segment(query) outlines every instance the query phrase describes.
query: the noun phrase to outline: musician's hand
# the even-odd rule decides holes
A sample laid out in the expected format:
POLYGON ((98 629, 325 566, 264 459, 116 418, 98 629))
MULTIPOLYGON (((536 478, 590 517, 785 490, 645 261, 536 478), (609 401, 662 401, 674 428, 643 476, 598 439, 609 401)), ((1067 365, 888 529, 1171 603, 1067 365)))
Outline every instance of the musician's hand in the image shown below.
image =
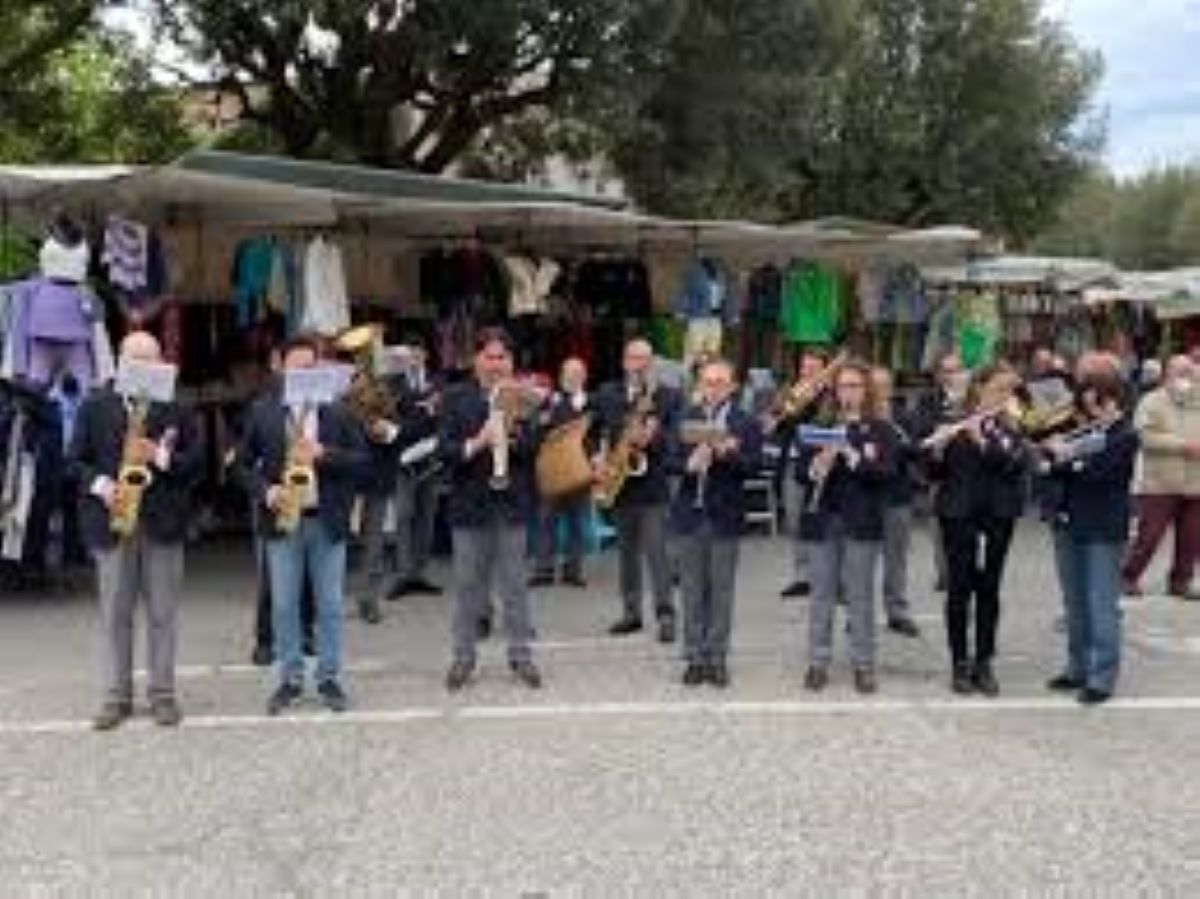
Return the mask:
POLYGON ((279 485, 274 485, 268 488, 265 498, 265 504, 270 511, 274 512, 278 512, 284 500, 285 495, 285 491, 283 487, 279 485))
POLYGON ((151 464, 156 458, 158 450, 158 444, 153 441, 146 438, 141 438, 133 442, 131 456, 132 463, 136 465, 147 466, 151 464))
POLYGON ((819 480, 828 476, 832 469, 836 461, 838 454, 838 450, 833 447, 825 447, 819 451, 813 459, 810 467, 810 471, 814 478, 819 480))
POLYGON ((110 514, 117 510, 123 498, 119 483, 115 481, 110 481, 104 485, 103 489, 96 493, 110 514))
POLYGON ((879 458, 879 451, 877 445, 873 442, 866 442, 862 449, 862 458, 871 463, 877 462, 879 458))
POLYGON ((736 454, 740 448, 740 441, 735 437, 727 437, 720 441, 716 447, 716 456, 722 458, 736 454))
POLYGON ((654 440, 658 433, 660 425, 658 418, 651 416, 646 418, 644 425, 640 431, 641 441, 639 445, 643 448, 647 446, 654 440))
POLYGON ((690 473, 697 474, 707 470, 712 464, 714 453, 713 447, 708 444, 702 444, 695 447, 689 457, 687 464, 687 469, 690 473))
POLYGON ((985 445, 986 441, 982 427, 982 421, 974 421, 965 429, 968 436, 977 446, 981 447, 985 445))
POLYGON ((1044 444, 1043 448, 1047 455, 1055 462, 1060 462, 1067 454, 1067 442, 1060 437, 1053 437, 1044 444))
POLYGON ((297 463, 302 466, 309 467, 321 461, 325 454, 325 448, 318 442, 306 438, 299 441, 294 450, 294 456, 297 463))
POLYGON ((372 441, 379 444, 389 444, 394 441, 398 433, 398 427, 392 422, 386 419, 377 419, 371 423, 368 429, 369 436, 372 441))

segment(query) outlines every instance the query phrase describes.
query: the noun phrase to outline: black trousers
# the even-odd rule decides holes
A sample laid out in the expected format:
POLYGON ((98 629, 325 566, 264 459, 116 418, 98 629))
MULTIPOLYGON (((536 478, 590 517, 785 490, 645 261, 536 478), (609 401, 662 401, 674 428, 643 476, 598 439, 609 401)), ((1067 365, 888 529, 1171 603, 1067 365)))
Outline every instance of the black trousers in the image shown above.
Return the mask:
MULTIPOLYGON (((264 648, 272 652, 274 648, 272 617, 272 597, 265 548, 260 540, 256 540, 256 544, 258 592, 255 631, 255 648, 264 648)), ((305 646, 314 646, 316 604, 310 578, 305 572, 301 597, 301 614, 302 638, 305 646)))
POLYGON ((971 657, 968 651, 972 614, 974 618, 975 658, 976 662, 989 662, 995 656, 996 634, 1000 616, 1000 590, 1004 567, 1014 529, 1014 520, 982 516, 966 518, 942 518, 940 523, 947 564, 948 594, 945 615, 948 640, 952 660, 957 665, 966 664, 971 657))

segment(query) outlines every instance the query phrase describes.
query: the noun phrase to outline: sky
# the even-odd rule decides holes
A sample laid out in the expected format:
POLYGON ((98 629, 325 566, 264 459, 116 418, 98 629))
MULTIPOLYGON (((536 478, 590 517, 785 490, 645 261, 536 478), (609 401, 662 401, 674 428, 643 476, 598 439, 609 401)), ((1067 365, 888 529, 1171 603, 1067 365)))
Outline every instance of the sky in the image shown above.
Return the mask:
POLYGON ((1200 162, 1200 63, 1200 0, 1047 0, 1048 14, 1064 22, 1082 45, 1102 51, 1107 69, 1098 101, 1108 114, 1108 163, 1120 176, 1132 175, 1158 164, 1200 162))

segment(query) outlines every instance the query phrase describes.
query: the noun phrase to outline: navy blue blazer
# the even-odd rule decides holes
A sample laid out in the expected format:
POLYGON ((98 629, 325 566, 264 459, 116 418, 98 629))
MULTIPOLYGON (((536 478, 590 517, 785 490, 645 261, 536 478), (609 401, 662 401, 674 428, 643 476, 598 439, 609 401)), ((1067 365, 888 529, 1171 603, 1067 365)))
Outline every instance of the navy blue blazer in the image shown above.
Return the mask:
MULTIPOLYGON (((324 450, 324 456, 316 465, 318 504, 317 514, 335 543, 346 540, 350 534, 350 520, 355 498, 370 475, 370 457, 360 423, 343 404, 339 403, 319 409, 317 437, 324 450)), ((282 537, 275 523, 275 515, 266 505, 266 496, 270 488, 281 482, 286 461, 289 433, 288 412, 283 404, 280 391, 275 389, 256 400, 249 411, 235 465, 235 473, 251 498, 260 533, 269 539, 282 537)))
POLYGON ((1128 539, 1132 514, 1131 487, 1141 438, 1128 421, 1122 420, 1109 429, 1104 449, 1096 455, 1055 466, 1051 476, 1062 486, 1055 494, 1057 504, 1053 518, 1055 525, 1066 530, 1074 540, 1083 543, 1123 544, 1128 539))
POLYGON ((953 519, 983 518, 1000 519, 1015 519, 1021 516, 1025 501, 1025 478, 1030 462, 1027 444, 1022 436, 1006 425, 993 421, 984 425, 984 444, 981 448, 965 433, 958 436, 939 455, 929 454, 928 473, 938 485, 934 511, 940 518, 953 519))
POLYGON ((730 434, 739 441, 738 450, 727 457, 715 459, 704 480, 703 505, 698 509, 696 501, 700 488, 700 480, 697 475, 686 471, 686 463, 694 448, 683 444, 681 437, 683 423, 691 421, 706 421, 705 410, 699 406, 691 406, 683 415, 671 436, 668 466, 670 472, 683 478, 671 506, 671 525, 677 533, 685 535, 695 533, 704 522, 710 524, 715 535, 723 537, 734 537, 743 533, 745 518, 744 481, 760 472, 762 465, 763 433, 757 420, 735 405, 730 408, 726 424, 730 434))
MULTIPOLYGON (((670 436, 677 427, 682 402, 679 391, 659 385, 653 393, 654 413, 658 420, 657 432, 646 449, 648 468, 644 476, 628 478, 617 499, 617 507, 663 505, 669 501, 668 459, 670 436)), ((607 440, 610 447, 615 446, 623 431, 630 408, 628 390, 625 381, 606 384, 595 396, 598 440, 607 440)))
POLYGON ((452 528, 483 528, 498 519, 511 524, 524 524, 533 511, 535 494, 534 461, 537 445, 536 420, 520 421, 510 437, 508 490, 494 490, 490 483, 493 474, 492 451, 485 449, 468 460, 465 455, 466 444, 485 424, 489 415, 489 397, 475 378, 449 388, 444 397, 439 435, 439 455, 449 475, 447 518, 452 528))
POLYGON ((881 540, 883 535, 883 513, 888 501, 888 485, 895 472, 897 453, 895 434, 891 426, 883 421, 865 421, 847 425, 847 442, 862 455, 857 466, 852 470, 844 457, 840 455, 826 478, 816 507, 811 506, 817 485, 810 476, 811 463, 820 451, 815 447, 803 446, 799 451, 796 478, 804 487, 804 512, 801 518, 801 536, 803 540, 820 541, 827 538, 831 521, 835 517, 841 520, 847 537, 855 541, 873 542, 881 540), (873 458, 867 459, 869 446, 873 458))
MULTIPOLYGON (((117 479, 123 453, 128 414, 124 399, 108 387, 93 392, 83 402, 78 413, 69 456, 71 470, 80 487, 80 534, 88 547, 101 550, 112 548, 118 541, 112 531, 109 511, 101 499, 90 492, 98 477, 117 479)), ((143 496, 139 519, 142 530, 152 540, 162 543, 183 543, 187 536, 192 492, 202 475, 204 463, 204 448, 192 415, 177 403, 153 404, 149 408, 146 421, 146 438, 158 442, 170 428, 175 431, 175 441, 167 469, 163 472, 151 465, 152 481, 143 496)))

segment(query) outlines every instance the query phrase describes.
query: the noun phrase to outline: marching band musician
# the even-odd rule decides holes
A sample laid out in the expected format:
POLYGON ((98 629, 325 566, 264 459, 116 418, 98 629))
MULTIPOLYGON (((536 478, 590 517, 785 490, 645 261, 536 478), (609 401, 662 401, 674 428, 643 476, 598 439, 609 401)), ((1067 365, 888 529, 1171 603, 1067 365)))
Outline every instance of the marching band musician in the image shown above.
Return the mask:
MULTIPOLYGON (((190 493, 202 474, 203 447, 190 416, 178 403, 151 403, 145 411, 143 436, 126 439, 135 409, 109 386, 90 393, 79 410, 70 455, 73 472, 81 488, 80 521, 83 539, 95 557, 103 638, 105 700, 93 723, 95 730, 113 730, 133 714, 133 653, 135 608, 140 594, 146 603, 150 712, 158 726, 177 726, 182 717, 175 690, 175 660, 177 640, 177 612, 184 572, 184 545, 188 529, 190 493), (133 533, 121 539, 114 533, 113 518, 123 500, 119 470, 125 465, 146 466, 150 472, 133 533)), ((162 356, 158 341, 146 332, 130 333, 119 349, 122 360, 160 364, 162 356)))
MULTIPOLYGON (((781 591, 781 597, 787 599, 807 596, 811 590, 806 577, 806 544, 801 535, 800 521, 803 512, 799 491, 788 489, 789 485, 796 482, 796 478, 789 478, 794 461, 795 435, 797 427, 814 423, 822 415, 827 413, 830 398, 828 389, 821 391, 802 407, 777 409, 780 413, 771 424, 771 436, 779 451, 775 482, 776 495, 784 498, 787 522, 793 533, 793 581, 781 591), (790 504, 785 500, 790 497, 794 500, 790 504)), ((823 377, 830 359, 823 348, 810 347, 802 351, 797 366, 797 377, 795 383, 786 389, 795 395, 823 377)))
POLYGON ((455 604, 453 628, 453 661, 446 678, 446 688, 453 693, 465 687, 475 672, 479 626, 494 590, 502 601, 509 646, 509 666, 517 678, 530 688, 539 688, 543 682, 531 654, 532 626, 525 569, 526 524, 533 506, 533 465, 536 448, 535 422, 526 419, 501 424, 499 392, 510 385, 513 371, 513 346, 508 335, 498 328, 483 328, 476 337, 473 379, 451 388, 445 395, 438 450, 451 479, 447 514, 452 531, 455 604), (507 475, 500 477, 500 455, 507 457, 507 475))
MULTIPOLYGON (((268 702, 267 713, 275 716, 298 701, 303 695, 305 669, 301 646, 301 594, 305 573, 311 579, 316 601, 317 660, 316 674, 317 692, 325 706, 335 712, 345 711, 349 703, 340 681, 342 670, 342 617, 347 544, 352 509, 362 473, 370 463, 360 424, 341 403, 324 406, 311 413, 286 408, 282 387, 259 398, 249 412, 237 458, 238 474, 257 507, 255 518, 265 544, 273 605, 273 626, 279 683, 268 702), (312 471, 311 483, 293 500, 285 483, 287 467, 293 464, 312 471), (280 519, 291 501, 299 502, 298 521, 293 530, 280 527, 280 519)), ((287 341, 282 350, 282 373, 315 367, 320 359, 317 340, 301 335, 287 341)))
POLYGON ((960 695, 976 691, 990 698, 1000 693, 992 665, 1000 612, 1000 592, 1004 569, 1016 519, 1022 514, 1027 456, 1025 443, 1005 411, 1020 380, 1008 365, 1000 363, 980 369, 972 379, 966 398, 965 419, 943 424, 927 441, 930 473, 937 485, 935 507, 947 562, 948 587, 946 627, 953 668, 951 689, 960 695), (968 647, 973 612, 975 649, 973 660, 968 647))
POLYGON ((802 535, 809 544, 809 563, 812 581, 809 640, 810 665, 804 682, 807 689, 820 692, 827 685, 832 657, 832 637, 836 603, 841 596, 848 606, 851 656, 856 691, 867 694, 877 691, 874 581, 887 501, 887 486, 895 465, 895 447, 891 429, 874 416, 879 403, 873 398, 869 366, 851 361, 843 365, 833 385, 837 427, 844 429, 844 439, 819 448, 806 442, 803 429, 798 435, 801 445, 797 475, 806 488, 806 505, 802 520, 802 535))
POLYGON ((1046 685, 1053 691, 1073 692, 1082 705, 1096 705, 1107 701, 1115 690, 1121 659, 1121 632, 1119 602, 1121 590, 1121 558, 1128 535, 1131 512, 1130 490, 1140 439, 1126 415, 1127 389, 1116 365, 1085 370, 1085 359, 1080 359, 1076 393, 1085 431, 1099 443, 1086 454, 1078 448, 1089 436, 1052 438, 1046 447, 1052 477, 1059 481, 1058 504, 1053 520, 1057 570, 1067 612, 1068 662, 1066 669, 1046 685))
MULTIPOLYGON (((567 543, 561 575, 563 583, 580 588, 587 587, 582 572, 585 529, 591 508, 590 492, 583 493, 553 501, 546 501, 539 512, 536 569, 530 584, 531 588, 554 584, 556 550, 559 522, 566 527, 567 543)), ((588 375, 586 365, 581 359, 573 357, 564 361, 560 374, 560 389, 549 398, 544 427, 549 432, 591 414, 592 404, 586 389, 588 375)))
MULTIPOLYGON (((396 496, 397 518, 398 577, 388 594, 389 599, 397 599, 406 595, 440 595, 442 589, 428 580, 425 571, 432 553, 438 497, 439 479, 429 473, 435 458, 431 454, 428 465, 424 461, 400 470, 396 496)), ((405 426, 400 448, 404 452, 437 436, 441 383, 428 369, 428 352, 423 337, 412 335, 403 343, 407 351, 402 361, 399 405, 405 426)))
POLYGON ((914 467, 920 452, 912 438, 912 426, 894 398, 894 379, 890 370, 884 367, 874 367, 871 372, 871 381, 877 406, 876 417, 891 429, 895 443, 896 457, 893 471, 887 482, 887 501, 884 511, 882 551, 882 590, 888 630, 911 639, 920 636, 920 631, 912 617, 908 593, 908 561, 911 545, 911 532, 913 521, 914 467))
POLYGON ((671 524, 678 537, 684 618, 685 686, 696 686, 706 681, 722 689, 729 684, 727 661, 732 623, 740 539, 745 519, 743 489, 744 478, 760 469, 762 436, 757 421, 733 402, 734 373, 731 365, 721 360, 707 363, 700 374, 698 402, 688 408, 672 441, 671 467, 684 477, 671 506, 671 524), (688 440, 688 425, 712 430, 697 441, 688 440))
MULTIPOLYGON (((672 593, 672 579, 665 534, 669 488, 666 468, 667 436, 673 431, 681 402, 677 391, 653 382, 653 349, 645 339, 635 339, 626 345, 623 362, 624 380, 606 385, 597 395, 596 406, 601 443, 611 447, 619 443, 628 426, 632 428, 632 441, 645 460, 645 473, 630 476, 617 497, 613 515, 617 536, 623 615, 610 629, 610 633, 619 637, 640 631, 643 626, 643 559, 649 570, 660 643, 670 643, 675 641, 676 616, 672 593), (631 415, 644 400, 651 408, 644 420, 629 423, 631 415)), ((607 461, 601 458, 597 467, 601 477, 605 472, 607 461)))

